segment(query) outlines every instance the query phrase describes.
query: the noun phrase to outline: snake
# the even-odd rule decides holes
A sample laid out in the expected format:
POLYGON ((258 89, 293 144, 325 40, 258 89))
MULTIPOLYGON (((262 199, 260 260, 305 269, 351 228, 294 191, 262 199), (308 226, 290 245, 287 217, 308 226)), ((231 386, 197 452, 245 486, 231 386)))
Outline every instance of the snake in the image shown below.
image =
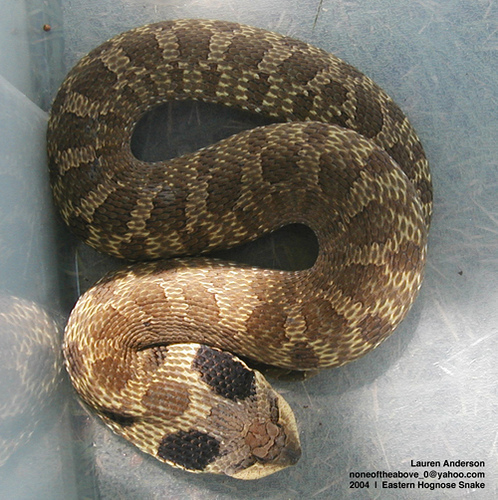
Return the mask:
MULTIPOLYGON (((32 436, 49 419, 53 417, 48 410, 55 404, 62 363, 58 338, 59 324, 46 309, 36 302, 10 294, 3 290, 0 293, 0 377, 2 381, 2 390, 0 394, 0 470, 17 450, 30 449, 28 444, 32 436)), ((9 468, 7 474, 13 474, 9 468)))
POLYGON ((373 350, 395 330, 415 299, 422 283, 432 205, 432 186, 428 162, 419 138, 403 112, 371 79, 341 59, 313 45, 273 32, 228 21, 181 19, 149 24, 115 36, 84 56, 66 76, 52 104, 47 133, 50 178, 54 199, 64 221, 78 238, 95 249, 126 261, 123 267, 106 275, 78 299, 66 325, 63 348, 67 372, 79 396, 112 430, 158 460, 191 472, 221 474, 240 479, 258 479, 297 463, 301 454, 298 426, 291 407, 254 366, 253 361, 286 369, 305 371, 341 366, 373 350), (271 123, 235 134, 197 151, 161 161, 145 161, 136 157, 130 145, 137 122, 153 108, 176 101, 201 101, 248 112, 270 119, 271 123), (214 259, 207 253, 249 242, 288 224, 305 224, 318 238, 318 256, 311 267, 295 271, 262 268, 214 259))

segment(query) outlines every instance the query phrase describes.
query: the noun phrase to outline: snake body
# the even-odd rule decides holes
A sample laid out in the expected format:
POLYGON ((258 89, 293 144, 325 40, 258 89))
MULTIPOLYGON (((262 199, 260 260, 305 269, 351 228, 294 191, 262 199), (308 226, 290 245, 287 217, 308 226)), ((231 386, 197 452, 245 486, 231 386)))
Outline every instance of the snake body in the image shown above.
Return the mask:
MULTIPOLYGON (((58 338, 59 326, 43 307, 31 301, 0 291, 0 378, 2 382, 2 389, 0 393, 0 470, 13 454, 29 441, 35 430, 47 417, 48 409, 54 406, 56 390, 58 386, 62 363, 58 338)), ((1 476, 4 485, 5 477, 1 476)), ((6 474, 12 474, 12 470, 6 474)))
POLYGON ((395 103, 369 78, 336 57, 303 42, 263 30, 229 22, 197 20, 175 20, 148 25, 118 35, 89 53, 69 72, 54 101, 48 128, 48 151, 53 195, 64 219, 76 235, 97 250, 138 262, 106 276, 78 300, 66 327, 64 347, 66 366, 75 389, 112 429, 158 459, 193 472, 222 473, 245 479, 259 478, 295 463, 301 451, 293 412, 265 379, 237 356, 295 370, 306 370, 338 366, 357 358, 380 344, 404 318, 421 285, 432 204, 432 190, 427 160, 413 128, 395 103), (177 100, 201 100, 259 113, 276 123, 237 134, 203 150, 167 161, 146 163, 133 156, 129 143, 136 124, 147 111, 163 103, 177 100), (184 257, 246 242, 291 223, 303 223, 314 231, 320 248, 312 268, 290 272, 243 266, 202 257, 184 257))

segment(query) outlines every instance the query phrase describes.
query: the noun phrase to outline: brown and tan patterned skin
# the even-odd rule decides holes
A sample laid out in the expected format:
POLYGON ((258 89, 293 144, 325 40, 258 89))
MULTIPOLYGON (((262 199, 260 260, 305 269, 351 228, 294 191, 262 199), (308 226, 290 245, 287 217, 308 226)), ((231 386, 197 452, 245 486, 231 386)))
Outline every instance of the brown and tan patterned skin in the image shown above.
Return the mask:
POLYGON ((96 249, 128 260, 145 260, 107 276, 80 298, 67 324, 64 348, 68 372, 77 391, 115 431, 158 459, 194 472, 222 473, 245 479, 260 478, 296 462, 300 455, 299 438, 293 412, 262 376, 230 353, 299 371, 343 365, 373 349, 390 334, 406 314, 421 285, 432 204, 432 191, 428 164, 421 145, 407 119, 391 99, 368 78, 334 56, 302 42, 262 30, 229 22, 179 19, 150 25, 118 35, 83 58, 67 76, 54 102, 48 127, 48 148, 53 194, 63 217, 77 236, 96 249), (197 152, 167 161, 147 163, 134 158, 129 145, 135 124, 148 110, 167 101, 190 99, 218 103, 262 114, 277 123, 241 133, 197 152), (292 272, 252 268, 200 257, 159 260, 154 259, 197 254, 245 242, 292 222, 310 226, 319 241, 319 253, 313 268, 292 272))
POLYGON ((62 365, 62 357, 60 347, 60 326, 46 310, 35 302, 0 291, 0 378, 1 382, 0 399, 0 470, 15 452, 28 443, 38 425, 53 417, 48 410, 55 406, 57 389, 59 384, 62 365))

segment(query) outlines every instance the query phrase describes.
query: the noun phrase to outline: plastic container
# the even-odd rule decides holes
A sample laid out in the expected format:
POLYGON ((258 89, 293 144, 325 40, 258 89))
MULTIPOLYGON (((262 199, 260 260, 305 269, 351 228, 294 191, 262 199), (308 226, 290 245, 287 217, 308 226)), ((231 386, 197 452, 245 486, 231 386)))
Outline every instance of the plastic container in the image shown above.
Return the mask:
MULTIPOLYGON (((492 2, 377 0, 372 2, 308 1, 159 2, 155 0, 3 1, 0 23, 0 466, 0 499, 152 499, 156 498, 251 499, 376 499, 461 498, 490 499, 498 497, 498 393, 495 386, 498 379, 498 250, 497 229, 498 152, 497 5, 492 2), (69 68, 89 50, 118 32, 149 22, 182 17, 226 19, 262 27, 300 38, 337 54, 373 78, 399 103, 418 131, 429 158, 434 179, 435 203, 425 283, 409 316, 387 342, 361 360, 302 382, 274 382, 296 412, 304 453, 296 466, 257 482, 188 474, 155 461, 114 435, 80 405, 62 369, 59 350, 64 322, 76 297, 110 266, 116 266, 74 241, 61 224, 51 202, 44 147, 47 112, 58 86, 69 68), (27 390, 20 380, 19 367, 37 374, 38 385, 27 390)), ((215 110, 213 127, 232 127, 231 121, 215 110)), ((276 240, 270 238, 264 247, 250 248, 247 253, 267 255, 276 240)), ((308 250, 310 243, 305 233, 298 246, 308 250)), ((213 117, 212 111, 200 115, 203 124, 213 117)), ((286 243, 270 259, 286 254, 286 243)), ((187 135, 184 140, 191 149, 196 139, 187 135)))

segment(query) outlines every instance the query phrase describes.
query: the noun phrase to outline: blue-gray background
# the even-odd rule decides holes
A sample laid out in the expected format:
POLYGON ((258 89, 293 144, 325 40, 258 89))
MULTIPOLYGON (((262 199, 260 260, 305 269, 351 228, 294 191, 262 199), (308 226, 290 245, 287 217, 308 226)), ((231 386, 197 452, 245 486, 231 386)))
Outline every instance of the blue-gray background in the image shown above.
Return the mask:
MULTIPOLYGON (((183 17, 227 19, 266 28, 308 41, 340 56, 373 78, 395 99, 411 119, 426 149, 434 178, 435 204, 426 277, 420 296, 406 321, 384 345, 355 363, 298 383, 275 383, 295 411, 301 433, 303 455, 297 466, 265 479, 250 483, 223 478, 190 475, 156 462, 114 436, 79 407, 66 381, 58 389, 57 409, 0 469, 0 499, 68 499, 72 498, 135 499, 175 498, 230 499, 370 498, 387 499, 451 498, 492 499, 498 497, 498 288, 498 7, 494 0, 312 0, 45 0, 3 0, 0 7, 0 208, 0 291, 32 300, 63 321, 76 290, 81 254, 56 259, 69 240, 55 221, 48 193, 43 141, 48 107, 66 71, 86 52, 114 34, 147 22, 183 17), (414 471, 410 460, 442 460, 485 460, 485 489, 429 490, 391 490, 350 488, 350 471, 414 471)), ((9 378, 0 381, 8 389, 9 378)))

